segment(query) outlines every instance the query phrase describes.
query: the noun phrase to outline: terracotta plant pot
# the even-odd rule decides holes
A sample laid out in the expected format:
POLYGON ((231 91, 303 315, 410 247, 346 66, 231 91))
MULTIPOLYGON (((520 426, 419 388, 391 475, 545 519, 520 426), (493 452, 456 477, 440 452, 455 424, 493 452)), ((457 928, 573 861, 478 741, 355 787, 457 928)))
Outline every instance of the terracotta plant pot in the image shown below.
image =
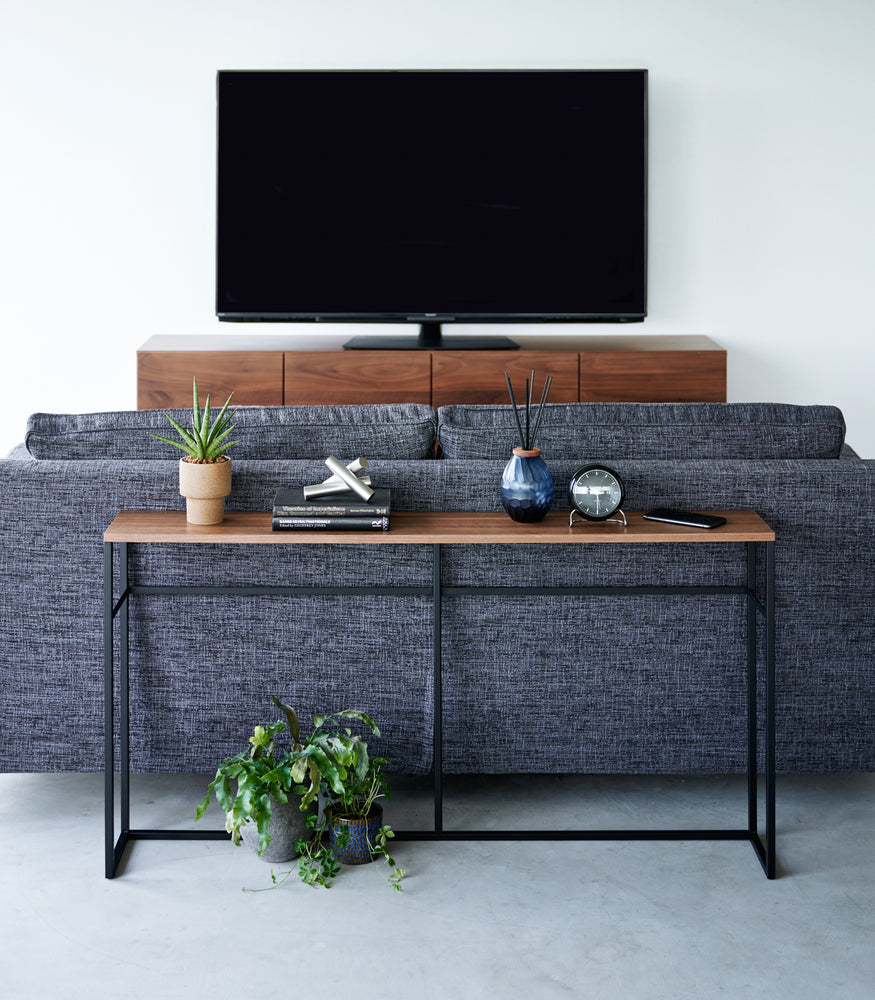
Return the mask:
POLYGON ((224 519, 224 499, 231 491, 231 460, 223 456, 219 461, 202 463, 190 461, 185 457, 179 461, 180 479, 180 493, 187 499, 187 521, 192 524, 207 525, 221 523, 224 519))

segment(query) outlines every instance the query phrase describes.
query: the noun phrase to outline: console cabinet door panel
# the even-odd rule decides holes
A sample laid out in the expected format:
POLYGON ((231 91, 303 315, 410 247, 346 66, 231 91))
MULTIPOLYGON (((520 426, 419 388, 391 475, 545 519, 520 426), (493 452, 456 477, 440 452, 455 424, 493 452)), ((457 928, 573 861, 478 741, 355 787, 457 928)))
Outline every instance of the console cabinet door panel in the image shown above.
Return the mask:
POLYGON ((584 402, 726 402, 726 351, 620 350, 595 350, 580 353, 580 400, 584 402))
POLYGON ((192 407, 192 378, 197 377, 199 398, 202 406, 209 393, 211 406, 222 405, 233 391, 232 405, 283 405, 283 356, 281 351, 139 351, 137 355, 137 409, 154 409, 192 407))
POLYGON ((441 350, 432 353, 432 404, 436 407, 451 404, 507 404, 509 399, 504 372, 510 374, 517 403, 521 405, 525 397, 525 380, 535 371, 534 400, 538 403, 546 376, 553 375, 549 398, 550 403, 578 401, 578 377, 577 354, 557 351, 518 350, 502 351, 463 351, 441 350))
POLYGON ((286 405, 319 405, 410 402, 429 404, 431 389, 430 357, 428 351, 380 350, 335 351, 289 351, 285 353, 285 387, 284 400, 286 405))

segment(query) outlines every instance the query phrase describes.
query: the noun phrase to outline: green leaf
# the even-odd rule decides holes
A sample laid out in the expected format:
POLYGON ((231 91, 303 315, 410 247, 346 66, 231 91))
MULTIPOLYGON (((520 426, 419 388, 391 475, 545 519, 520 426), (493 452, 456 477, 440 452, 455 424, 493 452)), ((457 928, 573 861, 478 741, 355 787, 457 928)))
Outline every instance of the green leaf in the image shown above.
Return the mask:
POLYGON ((259 855, 269 846, 271 838, 269 830, 269 826, 272 814, 270 802, 270 795, 263 794, 258 797, 257 804, 257 808, 252 811, 255 819, 259 835, 259 855))
POLYGON ((193 429, 196 434, 199 434, 200 428, 200 410, 199 406, 197 385, 196 381, 196 377, 193 377, 193 408, 192 423, 193 429))
POLYGON ((260 782, 262 785, 267 786, 267 790, 279 801, 286 802, 286 789, 288 782, 288 774, 286 770, 281 767, 277 767, 261 775, 260 782))
POLYGON ((267 746, 271 741, 271 737, 267 730, 262 725, 257 725, 254 729, 253 736, 249 738, 249 742, 256 746, 267 746))
POLYGON ((208 394, 205 403, 203 413, 201 417, 200 426, 197 430, 196 433, 202 449, 205 451, 205 449, 210 422, 210 398, 208 394))
POLYGON ((364 780, 368 770, 368 754, 367 745, 362 742, 356 765, 356 774, 360 781, 364 780))
POLYGON ((291 738, 296 745, 300 742, 300 729, 298 717, 296 713, 292 707, 280 701, 276 695, 272 695, 272 700, 275 705, 282 710, 286 716, 288 723, 288 730, 291 738))
POLYGON ((223 429, 224 425, 230 421, 231 417, 227 412, 233 393, 231 393, 225 403, 215 423, 213 431, 214 434, 219 432, 223 429))
POLYGON ((200 453, 200 445, 198 437, 190 433, 186 430, 172 417, 168 414, 165 414, 166 417, 185 443, 191 450, 192 455, 198 457, 202 457, 200 453))
POLYGON ((327 753, 333 756, 339 765, 348 766, 354 764, 358 752, 354 745, 353 741, 340 736, 329 736, 325 737, 321 744, 327 753))
POLYGON ((191 449, 187 446, 171 439, 149 432, 149 435, 165 443, 169 444, 182 450, 187 454, 191 455, 192 453, 191 449))
POLYGON ((214 459, 234 445, 239 444, 239 440, 228 442, 222 442, 215 445, 206 450, 204 457, 207 459, 214 459))
POLYGON ((309 760, 309 771, 311 783, 310 787, 302 798, 301 808, 305 808, 311 804, 316 798, 320 789, 321 781, 321 773, 315 761, 309 760))
POLYGON ((369 727, 375 736, 379 737, 381 733, 376 723, 371 716, 362 711, 356 710, 348 710, 337 713, 337 717, 350 718, 354 718, 362 722, 369 727))
POLYGON ((334 792, 339 795, 343 794, 344 788, 343 780, 347 771, 338 767, 332 759, 318 747, 314 747, 312 756, 322 777, 327 781, 334 792))
POLYGON ((217 801, 222 809, 227 812, 232 808, 233 801, 231 793, 231 778, 225 774, 214 783, 214 788, 217 801))

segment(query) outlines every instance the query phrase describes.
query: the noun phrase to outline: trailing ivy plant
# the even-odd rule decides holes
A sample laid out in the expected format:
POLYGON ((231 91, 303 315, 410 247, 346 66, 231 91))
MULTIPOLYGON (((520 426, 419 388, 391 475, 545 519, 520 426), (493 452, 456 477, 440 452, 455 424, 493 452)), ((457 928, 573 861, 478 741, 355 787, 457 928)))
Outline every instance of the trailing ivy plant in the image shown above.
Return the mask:
MULTIPOLYGON (((367 818, 377 798, 389 799, 390 795, 384 771, 387 761, 379 756, 368 759, 364 773, 349 769, 340 789, 323 785, 324 810, 320 818, 309 816, 306 823, 316 831, 312 839, 300 839, 296 845, 299 855, 298 873, 305 884, 329 886, 339 869, 333 853, 324 840, 335 818, 367 818)), ((378 828, 373 843, 369 844, 374 860, 390 869, 389 881, 394 889, 401 891, 401 882, 405 876, 405 870, 397 865, 388 848, 388 841, 396 836, 391 826, 386 823, 378 828)), ((345 847, 349 837, 349 826, 340 822, 335 828, 337 847, 345 847)))
POLYGON ((202 414, 199 403, 197 384, 194 377, 193 385, 192 430, 188 431, 169 415, 164 413, 168 420, 180 436, 182 442, 155 434, 149 435, 185 452, 192 461, 199 463, 213 463, 223 458, 225 452, 240 441, 225 442, 236 426, 231 423, 232 415, 228 410, 233 393, 228 398, 218 416, 211 423, 210 398, 208 394, 202 414))
MULTIPOLYGON (((340 869, 331 850, 325 843, 325 836, 334 817, 367 817, 377 798, 390 798, 384 768, 388 761, 379 757, 369 758, 367 743, 347 727, 338 727, 339 719, 354 719, 366 725, 376 737, 381 735, 375 720, 359 710, 347 710, 327 716, 314 716, 314 730, 302 745, 291 775, 303 782, 294 789, 302 793, 301 809, 305 809, 320 791, 323 797, 322 817, 310 816, 305 823, 315 831, 311 838, 299 840, 296 846, 299 852, 298 872, 304 884, 329 886, 340 869), (306 788, 303 781, 311 782, 306 788)), ((390 825, 383 825, 378 830, 372 850, 391 871, 389 882, 399 892, 405 873, 388 851, 387 842, 396 836, 390 825)), ((298 720, 295 711, 274 696, 273 701, 286 714, 290 731, 298 732, 298 720)), ((338 832, 338 845, 343 847, 349 834, 348 828, 342 827, 338 832)))

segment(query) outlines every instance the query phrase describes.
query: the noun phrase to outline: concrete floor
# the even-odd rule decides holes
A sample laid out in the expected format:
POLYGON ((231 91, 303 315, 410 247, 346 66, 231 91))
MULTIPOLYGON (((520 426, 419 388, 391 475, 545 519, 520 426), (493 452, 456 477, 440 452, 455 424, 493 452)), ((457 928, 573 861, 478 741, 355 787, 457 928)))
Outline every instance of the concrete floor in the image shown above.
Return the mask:
MULTIPOLYGON (((575 997, 587 1000, 708 1000, 718 997, 867 1000, 875 998, 875 775, 778 777, 778 880, 767 882, 749 844, 725 842, 398 843, 395 855, 408 872, 403 893, 394 893, 373 866, 344 869, 331 890, 311 889, 293 880, 269 892, 241 892, 270 885, 270 866, 226 842, 137 842, 115 881, 103 879, 101 775, 0 775, 0 996, 7 1000, 44 995, 55 1000, 119 996, 163 1000, 221 997, 382 1000, 575 997)), ((740 779, 519 778, 448 780, 446 827, 540 826, 552 815, 559 825, 744 826, 744 789, 740 779)), ((202 777, 135 777, 134 826, 188 826, 206 783, 202 777)), ((386 819, 400 829, 428 821, 429 788, 399 780, 386 819)), ((215 804, 201 824, 222 825, 215 804)))

